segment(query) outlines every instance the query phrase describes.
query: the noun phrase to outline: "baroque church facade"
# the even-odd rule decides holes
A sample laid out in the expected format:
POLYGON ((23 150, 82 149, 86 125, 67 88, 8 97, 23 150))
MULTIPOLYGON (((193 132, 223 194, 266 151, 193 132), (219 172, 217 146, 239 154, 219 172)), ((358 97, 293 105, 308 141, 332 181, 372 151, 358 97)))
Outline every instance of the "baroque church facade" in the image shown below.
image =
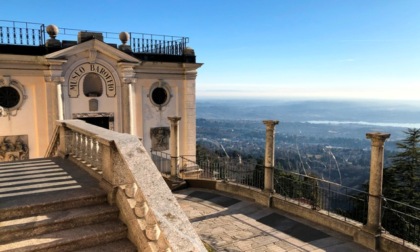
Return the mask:
POLYGON ((18 160, 43 157, 53 134, 56 120, 80 119, 95 125, 119 132, 131 134, 139 137, 147 150, 169 152, 170 122, 167 117, 181 117, 179 124, 179 144, 178 149, 180 155, 195 156, 196 132, 195 90, 197 70, 202 64, 196 62, 194 50, 186 46, 188 38, 180 37, 122 32, 116 36, 122 41, 114 44, 107 41, 108 33, 78 31, 77 40, 60 40, 59 29, 53 25, 46 26, 40 25, 39 29, 23 29, 18 27, 0 25, 0 161, 18 160))

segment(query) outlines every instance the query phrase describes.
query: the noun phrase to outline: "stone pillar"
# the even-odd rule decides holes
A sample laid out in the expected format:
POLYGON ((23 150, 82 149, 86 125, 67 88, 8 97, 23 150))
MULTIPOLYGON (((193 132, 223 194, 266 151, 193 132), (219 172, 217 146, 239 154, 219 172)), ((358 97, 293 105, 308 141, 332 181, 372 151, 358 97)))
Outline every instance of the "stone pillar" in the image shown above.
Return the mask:
POLYGON ((370 172, 369 189, 368 212, 367 224, 355 235, 354 240, 373 250, 379 250, 379 238, 381 234, 382 193, 383 173, 384 149, 384 143, 386 139, 390 137, 391 134, 375 132, 373 133, 367 133, 365 137, 371 140, 371 155, 370 172))
POLYGON ((178 123, 181 119, 181 117, 168 117, 169 121, 171 122, 170 131, 170 145, 171 165, 171 177, 176 177, 177 175, 177 169, 179 153, 178 146, 178 138, 179 132, 178 127, 178 123))
POLYGON ((265 149, 264 182, 264 191, 272 193, 274 193, 274 161, 275 163, 274 154, 275 149, 274 147, 275 131, 275 127, 279 122, 280 121, 266 120, 262 122, 266 125, 266 145, 265 149))
POLYGON ((371 156, 370 171, 369 190, 368 213, 368 218, 366 228, 373 232, 380 233, 381 231, 381 212, 382 194, 383 172, 384 150, 384 143, 386 139, 390 137, 390 134, 384 133, 367 133, 366 137, 371 140, 371 156))

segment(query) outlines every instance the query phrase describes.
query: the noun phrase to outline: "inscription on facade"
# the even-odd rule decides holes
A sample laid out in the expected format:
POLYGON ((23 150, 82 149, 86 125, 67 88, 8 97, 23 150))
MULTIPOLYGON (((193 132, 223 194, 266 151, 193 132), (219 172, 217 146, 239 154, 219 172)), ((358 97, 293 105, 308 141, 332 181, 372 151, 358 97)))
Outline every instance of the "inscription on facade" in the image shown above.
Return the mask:
POLYGON ((86 75, 86 74, 90 73, 94 73, 98 74, 101 78, 105 86, 107 97, 115 97, 116 93, 116 85, 115 80, 111 72, 107 68, 100 64, 96 63, 85 63, 76 67, 71 73, 68 81, 69 93, 69 98, 77 98, 79 95, 80 86, 83 82, 82 81, 86 75))
POLYGON ((169 143, 170 131, 169 127, 158 127, 154 128, 150 128, 150 134, 152 142, 152 150, 155 151, 162 151, 169 150, 169 143))

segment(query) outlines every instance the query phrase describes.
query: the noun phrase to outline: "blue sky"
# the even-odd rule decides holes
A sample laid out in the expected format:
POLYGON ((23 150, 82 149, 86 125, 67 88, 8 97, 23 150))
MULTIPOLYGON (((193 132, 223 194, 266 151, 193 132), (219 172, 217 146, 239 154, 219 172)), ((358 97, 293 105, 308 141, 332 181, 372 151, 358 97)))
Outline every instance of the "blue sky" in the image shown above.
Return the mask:
POLYGON ((316 99, 368 99, 419 100, 420 84, 420 1, 398 0, 329 1, 323 0, 262 0, 256 1, 232 0, 192 1, 188 0, 134 1, 109 0, 93 1, 42 1, 25 0, 21 1, 1 1, 1 19, 43 23, 47 25, 53 23, 60 27, 116 32, 125 31, 186 36, 190 38, 190 46, 196 50, 197 61, 205 64, 199 69, 197 81, 197 98, 265 98, 284 99, 293 98, 316 99))

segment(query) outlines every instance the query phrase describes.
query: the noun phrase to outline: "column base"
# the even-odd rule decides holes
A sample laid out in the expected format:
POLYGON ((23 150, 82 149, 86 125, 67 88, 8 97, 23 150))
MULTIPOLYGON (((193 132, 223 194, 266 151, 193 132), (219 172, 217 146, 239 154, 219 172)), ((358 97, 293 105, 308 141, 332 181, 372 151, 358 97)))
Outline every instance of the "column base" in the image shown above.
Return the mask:
POLYGON ((271 207, 272 205, 272 197, 275 191, 273 190, 265 189, 260 193, 255 195, 254 198, 256 203, 263 205, 267 207, 271 207))
POLYGON ((376 231, 373 231, 365 226, 357 232, 355 234, 353 238, 353 240, 357 243, 362 245, 370 249, 375 251, 379 250, 380 245, 379 247, 381 233, 376 231))

